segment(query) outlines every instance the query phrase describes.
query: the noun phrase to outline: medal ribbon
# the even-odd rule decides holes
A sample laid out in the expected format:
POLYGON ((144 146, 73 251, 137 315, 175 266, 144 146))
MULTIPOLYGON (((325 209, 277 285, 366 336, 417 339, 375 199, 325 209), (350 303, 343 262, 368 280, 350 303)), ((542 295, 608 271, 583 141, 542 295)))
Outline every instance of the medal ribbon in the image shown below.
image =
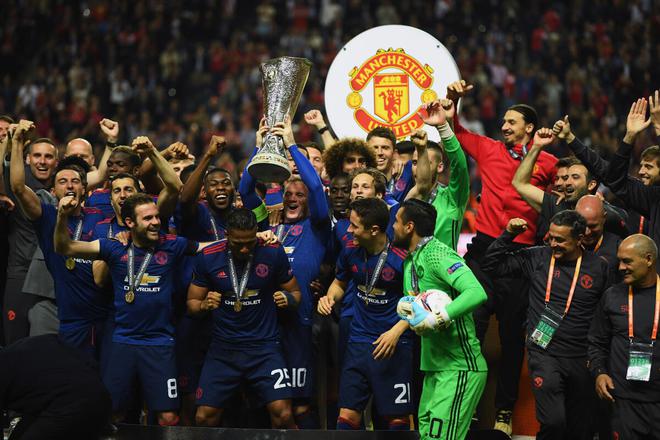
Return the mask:
POLYGON ((253 260, 253 254, 250 254, 249 258, 244 271, 240 280, 240 286, 238 280, 236 268, 234 263, 233 256, 231 250, 228 250, 228 259, 230 276, 230 280, 236 296, 235 301, 240 302, 246 288, 253 260))
MULTIPOLYGON (((411 282, 413 291, 416 295, 420 293, 419 286, 419 282, 417 272, 415 268, 414 261, 413 262, 411 272, 411 282)), ((422 238, 418 244, 413 252, 413 254, 415 253, 433 239, 433 236, 427 236, 422 238)))
POLYGON ((522 155, 521 155, 517 153, 511 148, 507 148, 507 151, 511 157, 515 160, 521 160, 527 155, 528 151, 527 146, 523 144, 522 149, 522 155))
POLYGON ((378 279, 379 278, 385 263, 388 253, 389 242, 386 242, 385 248, 380 254, 376 265, 373 273, 371 279, 369 278, 368 269, 368 259, 365 250, 365 273, 366 291, 366 295, 370 295, 373 290, 378 279))
POLYGON ((427 203, 432 204, 438 193, 439 188, 439 184, 440 183, 436 182, 433 187, 432 191, 427 201, 427 203))
POLYGON ((212 214, 210 212, 209 217, 213 232, 215 241, 217 241, 221 239, 219 232, 219 230, 216 222, 212 214))
POLYGON ((75 241, 79 241, 82 234, 83 221, 82 217, 78 222, 75 229, 74 234, 72 238, 75 241))
POLYGON ((594 253, 598 251, 602 244, 604 235, 601 235, 601 236, 598 241, 593 251, 594 253))
MULTIPOLYGON (((582 261, 582 256, 581 254, 576 263, 575 270, 573 277, 572 282, 569 293, 563 316, 566 316, 569 310, 573 297, 576 286, 581 265, 582 261)), ((553 280, 553 275, 555 263, 555 259, 554 254, 551 258, 546 287, 545 304, 547 308, 550 300, 550 296, 551 288, 553 280)))
POLYGON ((640 216, 639 226, 638 233, 642 234, 643 232, 644 226, 644 222, 645 220, 644 216, 640 216))
POLYGON ((130 291, 134 291, 137 290, 146 271, 148 265, 153 254, 151 251, 147 251, 144 256, 142 263, 139 269, 136 277, 134 277, 134 247, 132 243, 128 250, 128 260, 127 264, 128 268, 128 276, 130 291))
MULTIPOLYGON (((652 343, 656 340, 658 328, 659 319, 660 315, 660 276, 658 276, 656 282, 656 288, 655 303, 654 316, 653 327, 651 337, 652 343)), ((628 293, 628 334, 631 342, 634 336, 633 327, 633 290, 632 286, 629 286, 628 293)))

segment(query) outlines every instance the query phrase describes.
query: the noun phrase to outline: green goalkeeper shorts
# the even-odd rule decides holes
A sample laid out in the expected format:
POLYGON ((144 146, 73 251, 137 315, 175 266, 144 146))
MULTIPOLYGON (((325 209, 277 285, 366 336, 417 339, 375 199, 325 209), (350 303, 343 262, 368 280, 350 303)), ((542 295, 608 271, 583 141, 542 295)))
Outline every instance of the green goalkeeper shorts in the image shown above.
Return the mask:
POLYGON ((485 387, 488 372, 458 371, 442 371, 440 372, 425 372, 423 387, 419 408, 419 431, 421 440, 431 439, 454 440, 461 440, 465 438, 468 432, 472 417, 485 387))

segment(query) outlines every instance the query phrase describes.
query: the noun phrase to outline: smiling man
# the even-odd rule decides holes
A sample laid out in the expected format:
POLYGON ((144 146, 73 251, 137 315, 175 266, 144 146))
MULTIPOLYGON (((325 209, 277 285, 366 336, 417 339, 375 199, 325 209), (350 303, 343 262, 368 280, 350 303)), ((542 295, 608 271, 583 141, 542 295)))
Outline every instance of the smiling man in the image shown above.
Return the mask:
MULTIPOLYGON (((15 209, 8 214, 8 252, 5 290, 3 302, 3 329, 6 345, 28 335, 30 330, 30 323, 28 319, 28 311, 40 300, 38 296, 23 292, 28 272, 33 265, 33 257, 37 249, 38 241, 33 224, 22 209, 15 209)), ((16 195, 11 191, 11 168, 21 167, 24 185, 36 193, 40 192, 47 196, 52 186, 53 176, 58 162, 57 149, 53 142, 45 138, 37 139, 29 143, 27 141, 29 135, 35 128, 31 121, 21 120, 5 139, 1 151, 11 153, 13 145, 20 144, 21 155, 12 159, 3 156, 2 178, 7 195, 14 203, 18 203, 16 195), (29 153, 23 158, 24 145, 29 153)))
MULTIPOLYGON (((27 218, 32 221, 49 271, 53 277, 59 322, 59 338, 66 343, 98 358, 99 352, 96 342, 95 336, 100 334, 110 308, 109 302, 96 287, 92 274, 92 261, 87 259, 69 259, 55 253, 53 239, 57 210, 40 190, 38 195, 25 184, 25 174, 21 159, 23 152, 22 142, 15 141, 13 146, 11 166, 11 187, 21 209, 27 218)), ((53 193, 58 201, 67 196, 77 201, 77 208, 73 210, 67 226, 67 233, 72 235, 77 240, 87 240, 91 238, 94 227, 103 217, 99 210, 92 208, 83 208, 82 204, 85 198, 87 184, 84 160, 75 157, 62 160, 55 174, 53 193)))
POLYGON ((510 220, 504 233, 488 247, 482 268, 493 277, 517 276, 529 280, 529 304, 527 312, 527 341, 529 373, 536 404, 536 417, 541 426, 536 439, 561 439, 570 433, 572 438, 589 440, 592 434, 590 421, 594 409, 593 382, 587 368, 587 333, 597 305, 603 292, 610 286, 609 269, 605 261, 591 252, 583 250, 582 245, 587 227, 585 219, 575 211, 567 210, 555 215, 551 220, 548 238, 549 245, 516 250, 512 245, 515 236, 525 231, 528 226, 525 220, 518 218, 510 220))

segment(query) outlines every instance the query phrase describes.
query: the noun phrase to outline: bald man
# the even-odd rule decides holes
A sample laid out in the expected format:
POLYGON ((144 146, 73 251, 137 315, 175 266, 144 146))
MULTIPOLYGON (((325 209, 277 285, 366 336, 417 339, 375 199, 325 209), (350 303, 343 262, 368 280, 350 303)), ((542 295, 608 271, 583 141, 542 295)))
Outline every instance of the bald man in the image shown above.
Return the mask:
POLYGON ((593 195, 585 195, 578 200, 575 209, 578 213, 584 217, 587 223, 587 230, 582 242, 584 248, 591 251, 606 260, 612 276, 611 282, 620 282, 618 267, 617 250, 621 241, 619 236, 605 230, 606 217, 607 213, 605 209, 603 201, 597 196, 593 195))
POLYGON ((76 138, 68 142, 65 151, 65 157, 74 156, 78 156, 91 166, 90 170, 87 174, 88 190, 91 191, 103 184, 107 177, 107 161, 112 150, 110 147, 106 146, 97 170, 95 163, 96 160, 93 152, 93 148, 90 142, 82 138, 76 138))
POLYGON ((614 437, 623 439, 660 438, 660 350, 654 343, 657 335, 660 294, 660 281, 656 269, 658 250, 654 241, 642 234, 636 234, 624 239, 618 250, 619 268, 623 274, 623 283, 612 286, 604 293, 597 310, 589 334, 589 364, 596 381, 596 392, 601 399, 613 402, 612 428, 614 437))

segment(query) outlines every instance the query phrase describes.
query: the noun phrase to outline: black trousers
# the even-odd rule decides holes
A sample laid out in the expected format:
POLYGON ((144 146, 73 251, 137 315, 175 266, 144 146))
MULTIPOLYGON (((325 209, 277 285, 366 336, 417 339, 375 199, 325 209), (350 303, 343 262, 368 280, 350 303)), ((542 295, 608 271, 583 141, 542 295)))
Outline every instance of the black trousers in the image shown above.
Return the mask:
POLYGON ((502 278, 494 279, 481 270, 481 261, 489 244, 494 240, 479 233, 473 240, 465 257, 466 262, 486 291, 489 299, 473 312, 476 334, 482 345, 487 331, 491 315, 495 313, 499 324, 498 330, 501 348, 501 354, 498 372, 495 399, 495 409, 513 409, 517 400, 520 376, 524 355, 524 334, 528 301, 528 282, 522 279, 502 278))
POLYGON ((27 294, 22 292, 22 288, 25 280, 23 277, 8 277, 6 281, 3 302, 3 327, 5 340, 5 344, 9 345, 16 341, 25 337, 29 336, 29 330, 28 311, 42 298, 35 295, 27 294))
POLYGON ((660 439, 660 402, 640 402, 619 398, 615 398, 613 409, 612 427, 613 431, 613 438, 619 440, 635 440, 639 439, 650 440, 660 439))
POLYGON ((536 417, 541 426, 536 438, 538 440, 559 440, 563 439, 588 440, 592 438, 593 417, 596 400, 594 381, 588 370, 586 357, 582 358, 562 358, 554 357, 531 348, 528 352, 529 373, 536 406, 536 417))

